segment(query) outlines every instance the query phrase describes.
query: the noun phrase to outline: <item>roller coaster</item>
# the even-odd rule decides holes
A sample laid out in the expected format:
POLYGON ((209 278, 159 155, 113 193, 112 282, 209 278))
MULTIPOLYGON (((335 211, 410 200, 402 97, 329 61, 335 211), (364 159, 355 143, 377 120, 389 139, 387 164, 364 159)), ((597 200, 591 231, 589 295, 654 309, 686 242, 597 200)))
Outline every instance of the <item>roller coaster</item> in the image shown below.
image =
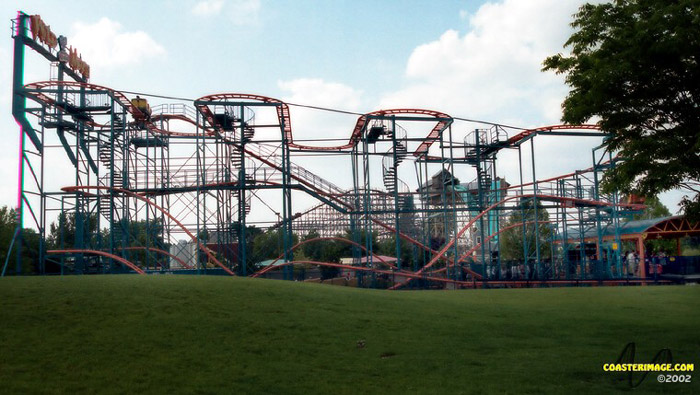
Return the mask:
POLYGON ((13 22, 14 55, 13 114, 21 128, 18 212, 21 225, 28 219, 40 235, 40 272, 56 267, 63 273, 196 273, 298 279, 294 266, 333 268, 354 277, 358 286, 455 288, 497 286, 642 283, 648 281, 644 272, 628 273, 622 259, 620 229, 622 219, 645 208, 636 200, 602 192, 598 186, 603 173, 621 160, 602 146, 593 149, 591 167, 552 178, 536 180, 534 146, 535 136, 560 136, 567 139, 606 136, 594 125, 552 125, 528 130, 486 123, 468 131, 445 112, 420 109, 386 109, 359 115, 346 140, 306 139, 293 135, 292 104, 266 96, 238 93, 211 94, 186 103, 162 98, 162 103, 153 106, 140 96, 87 82, 85 67, 74 68, 56 45, 38 36, 31 17, 21 12, 13 22), (279 234, 282 254, 262 269, 251 262, 248 241, 252 225, 279 234), (351 253, 343 263, 293 258, 301 245, 330 240, 348 245, 351 253), (22 74, 27 46, 51 63, 55 74, 47 81, 25 83, 22 74), (511 186, 497 171, 497 158, 502 151, 518 152, 519 181, 511 186), (333 182, 297 164, 300 159, 340 169, 333 182), (518 235, 520 258, 515 262, 504 255, 504 234, 518 235), (394 258, 377 254, 377 240, 393 242, 394 258), (59 217, 60 237, 48 243, 49 223, 59 217), (532 164, 523 164, 522 153, 529 149, 532 164), (64 230, 69 215, 74 228, 64 230), (531 181, 524 180, 523 171, 531 173, 531 181), (306 237, 296 244, 294 237, 306 237), (62 177, 53 177, 60 168, 62 177))

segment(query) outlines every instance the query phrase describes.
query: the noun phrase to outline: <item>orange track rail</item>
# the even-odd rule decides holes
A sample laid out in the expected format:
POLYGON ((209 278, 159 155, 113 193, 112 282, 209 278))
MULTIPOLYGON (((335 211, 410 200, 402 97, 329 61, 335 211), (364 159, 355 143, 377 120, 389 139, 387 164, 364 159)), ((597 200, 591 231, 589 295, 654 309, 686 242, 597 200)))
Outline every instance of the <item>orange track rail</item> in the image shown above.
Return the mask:
POLYGON ((63 191, 68 192, 91 190, 107 190, 125 194, 126 195, 140 200, 162 212, 165 215, 176 223, 199 247, 207 255, 210 260, 229 274, 233 276, 236 274, 233 272, 219 261, 206 246, 201 243, 188 229, 166 210, 150 200, 136 193, 120 188, 113 188, 105 186, 71 186, 62 188, 63 191))
POLYGON ((135 246, 131 247, 121 248, 119 249, 130 250, 143 250, 156 252, 165 255, 174 259, 178 262, 184 267, 188 269, 194 269, 194 268, 176 256, 164 250, 159 249, 151 247, 146 247, 135 246))
POLYGON ((121 257, 103 251, 86 249, 66 249, 64 250, 48 250, 46 254, 91 254, 104 256, 115 260, 119 262, 132 269, 141 275, 146 274, 141 268, 127 260, 121 257))
MULTIPOLYGON (((298 243, 291 248, 291 252, 292 251, 301 246, 313 242, 323 240, 333 240, 340 241, 356 246, 360 248, 368 255, 368 252, 366 248, 358 243, 351 240, 345 238, 335 237, 318 237, 307 240, 298 243)), ((279 255, 268 267, 264 268, 252 275, 252 277, 257 277, 271 270, 276 262, 283 258, 284 254, 279 255)), ((375 254, 371 254, 374 258, 392 268, 396 267, 390 263, 385 261, 382 257, 375 254)))
MULTIPOLYGON (((511 200, 522 198, 535 198, 543 200, 550 200, 562 202, 569 202, 575 204, 580 204, 588 206, 598 206, 602 207, 607 206, 611 206, 612 204, 606 202, 550 195, 532 194, 526 194, 520 195, 511 196, 493 204, 477 215, 466 225, 458 232, 454 239, 450 240, 425 266, 415 273, 420 274, 431 267, 441 259, 454 244, 475 222, 495 208, 511 200)), ((402 286, 406 283, 404 283, 393 285, 392 290, 402 286)), ((622 206, 638 206, 636 205, 619 205, 622 206)))

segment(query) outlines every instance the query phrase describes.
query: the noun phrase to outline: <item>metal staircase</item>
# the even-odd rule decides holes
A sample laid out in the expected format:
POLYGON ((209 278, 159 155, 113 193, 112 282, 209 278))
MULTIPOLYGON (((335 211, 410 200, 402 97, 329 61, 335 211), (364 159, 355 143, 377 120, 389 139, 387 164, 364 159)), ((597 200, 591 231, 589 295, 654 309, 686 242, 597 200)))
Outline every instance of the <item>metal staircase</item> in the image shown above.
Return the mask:
POLYGON ((115 146, 113 158, 111 154, 111 146, 104 144, 99 151, 99 160, 109 171, 102 177, 104 181, 103 185, 113 187, 120 188, 124 187, 124 181, 122 171, 121 169, 123 160, 123 154, 115 139, 115 146), (113 184, 111 183, 112 173, 113 175, 113 184))
POLYGON ((386 129, 385 134, 391 138, 394 142, 393 146, 382 159, 383 174, 382 174, 384 184, 390 194, 398 193, 398 199, 399 207, 403 207, 410 192, 408 185, 397 177, 398 166, 402 163, 408 154, 407 143, 407 138, 406 131, 397 125, 396 130, 389 128, 386 129))
POLYGON ((248 142, 252 140, 255 134, 255 128, 251 126, 248 124, 244 124, 243 128, 242 137, 243 142, 247 143, 248 142))
POLYGON ((477 179, 474 181, 478 182, 478 185, 482 193, 488 193, 491 188, 492 180, 492 162, 484 162, 482 167, 481 164, 477 166, 477 179))
MULTIPOLYGON (((239 150, 237 147, 232 146, 230 157, 231 167, 237 179, 239 178, 244 165, 243 163, 243 159, 239 150)), ((245 184, 251 184, 255 183, 255 165, 253 161, 247 158, 245 166, 245 184)), ((252 191, 245 191, 245 199, 242 199, 244 203, 244 210, 246 215, 250 213, 251 207, 252 191)))
MULTIPOLYGON (((480 206, 490 202, 489 194, 492 188, 493 176, 493 168, 495 159, 495 155, 500 147, 508 138, 507 134, 501 128, 495 127, 490 129, 476 129, 471 132, 464 138, 465 156, 470 159, 477 172, 477 177, 469 184, 476 186, 478 191, 483 198, 477 199, 480 206)), ((481 210, 485 207, 474 207, 481 210)))
MULTIPOLYGON (((344 205, 352 206, 352 197, 347 195, 346 191, 332 183, 298 165, 291 163, 290 168, 290 174, 292 178, 298 181, 313 191, 322 195, 331 197, 335 200, 340 200, 344 205)), ((246 146, 244 149, 247 155, 256 159, 279 171, 283 170, 282 156, 277 153, 277 149, 267 145, 259 144, 255 144, 254 147, 246 146)))
MULTIPOLYGON (((124 142, 124 132, 115 123, 113 137, 114 135, 113 148, 108 136, 103 136, 98 153, 99 162, 106 170, 99 180, 97 185, 115 188, 125 188, 129 186, 125 182, 122 169, 124 160, 123 154, 124 142)), ((117 223, 120 210, 118 206, 119 199, 115 198, 111 191, 100 193, 99 210, 100 214, 109 221, 111 212, 113 214, 112 219, 115 225, 111 228, 119 228, 117 223)), ((115 236, 115 240, 120 239, 115 236)), ((120 126, 123 123, 119 122, 120 126)))

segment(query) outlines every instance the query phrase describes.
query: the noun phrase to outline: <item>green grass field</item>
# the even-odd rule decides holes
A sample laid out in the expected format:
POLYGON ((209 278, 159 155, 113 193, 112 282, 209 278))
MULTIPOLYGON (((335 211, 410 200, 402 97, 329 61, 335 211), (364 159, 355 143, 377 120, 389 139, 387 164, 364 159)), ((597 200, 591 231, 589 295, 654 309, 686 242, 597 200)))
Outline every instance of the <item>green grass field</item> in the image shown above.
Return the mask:
MULTIPOLYGON (((484 393, 605 393, 630 390, 614 374, 602 372, 602 363, 613 362, 627 342, 637 342, 637 362, 649 362, 658 349, 670 347, 676 362, 700 363, 700 286, 566 288, 546 289, 441 291, 380 291, 291 282, 219 277, 143 276, 124 275, 39 278, 0 278, 0 383, 3 393, 55 392, 158 393, 484 393)), ((658 384, 654 373, 635 392, 699 393, 700 372, 694 372, 692 384, 658 384)))

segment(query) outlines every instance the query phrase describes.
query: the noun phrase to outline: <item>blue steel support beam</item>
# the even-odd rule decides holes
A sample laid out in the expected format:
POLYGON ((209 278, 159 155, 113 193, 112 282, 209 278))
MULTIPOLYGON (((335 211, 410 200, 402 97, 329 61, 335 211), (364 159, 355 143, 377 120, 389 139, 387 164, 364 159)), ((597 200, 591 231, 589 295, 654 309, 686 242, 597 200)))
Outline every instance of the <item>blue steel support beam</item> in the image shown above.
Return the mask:
POLYGON ((12 113, 15 119, 22 129, 22 133, 26 134, 39 152, 42 152, 43 147, 39 138, 26 117, 26 97, 24 94, 24 66, 25 38, 28 39, 27 35, 27 25, 28 15, 19 12, 17 19, 17 23, 14 41, 13 81, 12 113))
MULTIPOLYGON (((24 44, 18 37, 26 36, 27 28, 27 15, 19 12, 17 20, 16 31, 14 46, 13 77, 13 88, 12 111, 13 116, 21 128, 20 135, 19 170, 19 183, 17 215, 18 215, 17 234, 17 251, 16 274, 21 273, 22 239, 21 229, 23 225, 24 171, 24 157, 25 153, 24 142, 24 137, 28 136, 40 154, 43 152, 43 147, 38 137, 26 117, 26 98, 23 91, 24 61, 24 44)), ((8 251, 8 257, 10 256, 12 245, 15 239, 13 236, 13 241, 8 251)))
POLYGON ((98 170, 97 166, 91 156, 89 152, 89 148, 87 147, 86 142, 82 137, 78 137, 79 141, 79 145, 84 154, 88 164, 94 173, 98 173, 98 170))

